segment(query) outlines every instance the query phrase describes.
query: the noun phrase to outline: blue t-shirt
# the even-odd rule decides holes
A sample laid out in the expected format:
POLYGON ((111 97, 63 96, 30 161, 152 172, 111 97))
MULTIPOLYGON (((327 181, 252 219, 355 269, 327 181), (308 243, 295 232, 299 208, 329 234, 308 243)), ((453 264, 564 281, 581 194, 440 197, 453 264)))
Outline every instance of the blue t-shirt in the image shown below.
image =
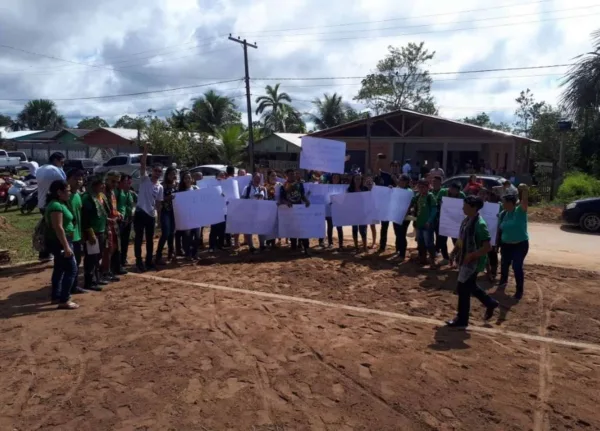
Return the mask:
POLYGON ((502 242, 507 243, 516 243, 529 240, 528 231, 528 215, 519 204, 515 209, 516 210, 509 212, 504 210, 500 215, 501 222, 500 227, 502 233, 501 238, 502 242))

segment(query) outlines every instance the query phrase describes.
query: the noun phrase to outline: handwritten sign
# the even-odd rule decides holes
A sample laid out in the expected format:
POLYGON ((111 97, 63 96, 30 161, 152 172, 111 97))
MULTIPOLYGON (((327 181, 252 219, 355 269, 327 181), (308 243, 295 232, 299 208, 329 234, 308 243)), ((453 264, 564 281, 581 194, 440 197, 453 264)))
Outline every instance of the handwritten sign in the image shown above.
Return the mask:
POLYGON ((312 205, 307 208, 303 205, 293 205, 291 208, 284 205, 278 206, 278 236, 284 238, 323 238, 325 235, 325 210, 324 205, 312 205))
POLYGON ((374 186, 371 192, 373 194, 374 212, 374 216, 375 220, 384 221, 391 221, 402 225, 411 203, 414 193, 410 190, 398 188, 393 188, 378 186, 374 186))
POLYGON ((310 170, 333 173, 344 173, 346 146, 345 142, 307 136, 303 136, 301 140, 300 168, 310 170))
POLYGON ((226 233, 233 233, 267 235, 273 234, 277 218, 277 205, 275 201, 270 201, 251 199, 239 199, 229 202, 228 209, 228 214, 226 226, 226 233))
POLYGON ((331 196, 332 206, 332 220, 334 226, 342 226, 365 225, 373 223, 374 217, 374 212, 373 195, 369 190, 368 192, 361 192, 340 194, 331 196))
POLYGON ((176 230, 189 230, 211 225, 225 221, 225 199, 222 195, 222 191, 220 187, 211 187, 207 188, 177 193, 173 201, 176 230))
POLYGON ((491 245, 496 247, 496 240, 498 228, 498 218, 500 207, 499 203, 485 202, 484 207, 480 210, 480 214, 484 219, 488 227, 489 232, 491 236, 491 245))

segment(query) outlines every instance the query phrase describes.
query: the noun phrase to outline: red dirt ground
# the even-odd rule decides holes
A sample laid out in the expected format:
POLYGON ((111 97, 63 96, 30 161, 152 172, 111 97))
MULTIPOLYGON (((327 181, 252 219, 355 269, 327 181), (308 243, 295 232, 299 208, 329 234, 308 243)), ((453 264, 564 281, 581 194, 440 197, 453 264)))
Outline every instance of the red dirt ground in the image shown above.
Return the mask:
MULTIPOLYGON (((445 269, 435 271, 419 268, 410 262, 399 265, 387 255, 380 257, 323 252, 307 259, 285 250, 275 254, 252 256, 245 254, 203 259, 200 265, 175 265, 150 275, 173 279, 169 283, 131 275, 101 292, 76 297, 82 306, 78 311, 55 311, 48 302, 49 269, 24 268, 0 278, 0 385, 0 430, 310 430, 532 430, 600 429, 600 349, 598 274, 546 267, 528 266, 525 299, 515 304, 509 297, 515 287, 510 284, 505 293, 490 289, 503 305, 503 311, 491 323, 491 328, 589 343, 597 347, 569 347, 491 333, 449 330, 426 323, 233 292, 226 292, 176 282, 182 280, 281 294, 441 320, 453 316, 457 298, 453 293, 457 274, 445 269)), ((472 301, 472 326, 482 326, 480 305, 472 301)))

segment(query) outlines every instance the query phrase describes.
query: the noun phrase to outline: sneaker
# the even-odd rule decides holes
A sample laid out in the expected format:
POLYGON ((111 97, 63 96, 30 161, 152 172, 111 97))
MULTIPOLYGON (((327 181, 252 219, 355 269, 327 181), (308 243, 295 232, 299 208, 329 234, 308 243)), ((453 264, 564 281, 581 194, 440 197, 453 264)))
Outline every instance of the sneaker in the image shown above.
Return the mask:
POLYGON ((71 292, 73 294, 84 294, 88 293, 88 291, 84 289, 79 287, 75 287, 71 292))
POLYGON ((91 291, 100 292, 104 289, 102 287, 96 284, 95 284, 88 286, 84 286, 84 289, 87 291, 91 291))
POLYGON ((136 267, 140 273, 142 273, 146 272, 146 269, 144 263, 140 261, 139 260, 136 264, 136 267))
POLYGON ((522 299, 523 295, 523 292, 521 291, 517 291, 519 292, 516 292, 513 296, 514 299, 518 301, 522 299))
POLYGON ((104 279, 100 279, 97 283, 98 286, 106 286, 110 283, 108 281, 104 279))
POLYGON ((462 322, 455 318, 446 322, 446 326, 448 327, 455 328, 466 328, 468 325, 468 323, 462 322))
POLYGON ((499 304, 498 302, 495 302, 493 305, 486 308, 486 311, 484 315, 484 321, 486 321, 490 320, 493 316, 495 309, 498 308, 499 304))

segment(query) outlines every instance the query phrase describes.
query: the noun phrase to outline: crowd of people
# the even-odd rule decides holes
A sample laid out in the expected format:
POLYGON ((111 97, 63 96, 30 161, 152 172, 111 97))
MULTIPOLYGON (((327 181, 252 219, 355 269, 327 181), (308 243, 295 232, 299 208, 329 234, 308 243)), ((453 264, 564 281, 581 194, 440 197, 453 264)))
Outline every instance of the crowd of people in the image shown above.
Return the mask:
MULTIPOLYGON (((178 232, 172 204, 178 193, 196 189, 198 180, 187 170, 178 174, 174 167, 167 168, 162 181, 163 166, 156 164, 147 169, 147 148, 144 148, 141 164, 141 181, 137 195, 131 191, 132 177, 115 172, 89 179, 83 191, 83 172, 74 170, 65 175, 61 168, 65 157, 59 153, 52 154, 49 164, 39 168, 40 209, 43 215, 38 231, 43 232, 45 245, 40 255, 50 254, 55 258, 52 279, 52 302, 64 309, 76 309, 79 305, 72 300, 72 295, 101 290, 109 283, 117 281, 126 273, 127 257, 132 228, 134 232, 135 266, 140 273, 165 265, 163 254, 166 245, 168 261, 182 256, 193 262, 203 245, 203 228, 178 232), (154 254, 154 234, 156 225, 160 226, 160 237, 154 254), (77 279, 82 258, 84 275, 82 287, 77 279), (143 257, 142 245, 145 241, 146 251, 143 257)), ((499 285, 506 285, 511 265, 514 272, 517 300, 523 296, 524 280, 523 264, 529 248, 527 227, 528 187, 520 184, 518 190, 509 182, 498 190, 488 190, 473 176, 465 187, 458 182, 443 188, 441 174, 415 180, 405 173, 399 162, 392 162, 388 170, 380 169, 374 177, 356 172, 342 175, 311 172, 307 181, 315 183, 347 184, 347 193, 370 191, 375 185, 413 190, 414 197, 404 223, 392 223, 395 239, 395 251, 398 262, 407 258, 407 234, 410 224, 414 225, 419 262, 430 267, 452 264, 458 268, 458 286, 459 304, 457 317, 447 323, 451 326, 468 326, 470 297, 475 296, 485 305, 488 320, 499 304, 477 286, 477 275, 485 270, 492 281, 498 272, 498 251, 501 257, 499 285), (463 199, 464 218, 458 238, 452 239, 453 251, 449 254, 447 237, 440 235, 439 225, 444 196, 463 199), (479 212, 486 201, 500 202, 497 245, 492 247, 490 234, 485 221, 479 212)), ((310 205, 310 195, 305 191, 305 175, 299 170, 290 169, 284 174, 271 171, 255 173, 240 195, 242 199, 276 200, 279 205, 310 205)), ((251 235, 244 235, 245 243, 252 253, 279 248, 283 241, 289 241, 291 248, 309 254, 310 247, 309 238, 270 239, 259 235, 257 249, 251 235)), ((210 226, 209 253, 240 247, 239 235, 226 234, 226 221, 210 226)), ((352 226, 352 237, 356 251, 366 251, 377 246, 376 224, 352 226), (370 231, 372 239, 370 246, 367 239, 370 231)), ((334 243, 332 218, 326 217, 326 238, 318 238, 320 248, 332 248, 334 243)), ((386 250, 390 222, 382 221, 380 231, 379 252, 386 250)), ((344 242, 343 228, 337 227, 338 250, 343 250, 344 242)), ((224 180, 235 173, 231 167, 217 176, 224 180)))

